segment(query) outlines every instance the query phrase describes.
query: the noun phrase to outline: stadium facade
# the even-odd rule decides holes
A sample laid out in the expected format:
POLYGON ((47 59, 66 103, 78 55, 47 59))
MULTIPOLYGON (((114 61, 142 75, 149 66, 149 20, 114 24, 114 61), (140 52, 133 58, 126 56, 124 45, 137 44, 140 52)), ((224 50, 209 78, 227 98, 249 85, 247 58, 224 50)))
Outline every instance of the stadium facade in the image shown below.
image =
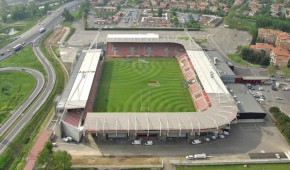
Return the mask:
POLYGON ((178 39, 171 39, 168 37, 150 33, 151 34, 108 34, 106 41, 106 48, 104 52, 100 49, 90 49, 77 57, 77 61, 67 86, 64 91, 59 102, 56 105, 57 112, 61 118, 61 130, 64 136, 71 136, 75 141, 80 141, 81 137, 90 133, 96 135, 98 139, 119 138, 127 138, 131 139, 152 137, 166 140, 169 137, 181 137, 190 139, 194 139, 199 135, 205 132, 218 133, 224 128, 228 128, 236 120, 238 111, 237 104, 222 81, 220 75, 215 66, 203 50, 190 37, 188 40, 178 39), (104 56, 109 57, 152 57, 156 56, 160 57, 176 57, 185 80, 192 100, 197 110, 196 112, 158 112, 119 113, 99 112, 97 113, 91 112, 95 97, 102 69, 103 59, 104 56))

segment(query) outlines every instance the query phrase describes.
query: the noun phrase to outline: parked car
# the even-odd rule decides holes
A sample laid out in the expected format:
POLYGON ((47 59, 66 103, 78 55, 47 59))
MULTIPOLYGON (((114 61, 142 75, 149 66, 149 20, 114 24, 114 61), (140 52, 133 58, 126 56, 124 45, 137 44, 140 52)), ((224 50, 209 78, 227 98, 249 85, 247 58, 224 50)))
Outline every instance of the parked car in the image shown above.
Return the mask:
POLYGON ((145 144, 147 146, 153 145, 153 141, 146 141, 145 144))
POLYGON ((53 147, 57 147, 57 144, 56 143, 52 143, 52 145, 53 147))
POLYGON ((141 140, 135 140, 131 143, 134 145, 141 145, 141 140))
POLYGON ((66 142, 68 142, 68 139, 66 138, 61 139, 66 142))
POLYGON ((210 140, 211 139, 207 137, 203 139, 206 141, 209 142, 210 140))
POLYGON ((226 137, 225 136, 221 134, 221 135, 218 136, 222 139, 226 137))
POLYGON ((64 138, 63 137, 63 141, 67 142, 71 142, 73 140, 72 137, 68 136, 64 138))
POLYGON ((202 142, 198 139, 197 139, 193 141, 192 140, 192 144, 200 144, 202 142))
POLYGON ((285 81, 290 82, 290 78, 286 79, 285 80, 285 81))
POLYGON ((278 97, 276 97, 276 100, 284 100, 282 98, 278 97))
POLYGON ((228 136, 229 134, 229 132, 227 131, 223 131, 223 135, 224 135, 228 136))
POLYGON ((210 137, 214 140, 216 139, 216 136, 214 135, 210 137))

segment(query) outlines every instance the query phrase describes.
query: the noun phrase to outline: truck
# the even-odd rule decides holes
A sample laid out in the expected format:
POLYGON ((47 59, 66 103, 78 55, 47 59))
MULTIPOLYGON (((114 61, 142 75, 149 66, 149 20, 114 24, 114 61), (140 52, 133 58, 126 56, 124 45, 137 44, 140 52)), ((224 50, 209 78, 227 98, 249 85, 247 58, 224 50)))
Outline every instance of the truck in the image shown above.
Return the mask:
POLYGON ((205 153, 201 153, 203 154, 196 154, 194 155, 194 159, 206 159, 207 157, 205 153))
POLYGON ((23 48, 22 44, 19 44, 14 47, 13 48, 14 51, 16 52, 22 49, 23 48))
POLYGON ((39 29, 39 32, 42 33, 46 31, 47 30, 43 27, 39 29))

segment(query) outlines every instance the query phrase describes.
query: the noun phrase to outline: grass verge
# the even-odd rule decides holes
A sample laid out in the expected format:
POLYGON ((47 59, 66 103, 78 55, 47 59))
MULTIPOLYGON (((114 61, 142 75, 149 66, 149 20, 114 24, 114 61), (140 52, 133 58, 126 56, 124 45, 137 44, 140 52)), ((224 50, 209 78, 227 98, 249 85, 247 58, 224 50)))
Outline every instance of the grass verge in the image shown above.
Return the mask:
POLYGON ((18 71, 3 71, 5 72, 0 72, 0 90, 1 88, 0 97, 0 123, 4 124, 3 123, 9 116, 12 111, 19 107, 19 106, 31 93, 35 85, 36 81, 33 76, 27 73, 18 71))
POLYGON ((37 58, 34 53, 32 49, 32 45, 29 45, 11 56, 5 59, 0 62, 0 67, 15 66, 21 66, 25 67, 32 68, 39 71, 44 75, 46 75, 44 68, 41 63, 37 58))
POLYGON ((284 163, 286 164, 257 164, 247 165, 247 167, 244 167, 244 165, 225 165, 207 166, 190 166, 186 167, 180 166, 176 167, 176 170, 246 170, 244 169, 251 170, 273 170, 277 169, 282 170, 287 170, 290 168, 290 164, 288 163, 284 163))
POLYGON ((69 32, 66 37, 65 36, 64 42, 67 42, 69 39, 74 33, 76 29, 75 28, 71 26, 69 32))
POLYGON ((50 33, 45 36, 43 41, 41 43, 40 47, 43 53, 51 63, 55 70, 56 76, 56 82, 54 87, 51 93, 46 101, 39 110, 34 116, 16 137, 7 148, 0 157, 0 169, 22 169, 25 165, 25 160, 26 156, 31 148, 36 137, 39 132, 39 127, 41 127, 43 121, 47 116, 50 111, 53 107, 53 100, 56 94, 60 93, 63 89, 64 83, 64 74, 60 65, 56 59, 48 53, 47 49, 44 48, 44 40, 52 33, 50 33))
POLYGON ((253 64, 246 61, 242 59, 240 55, 238 54, 231 53, 229 54, 228 55, 228 56, 230 59, 231 60, 235 63, 236 63, 243 66, 259 67, 261 66, 254 64, 253 64))

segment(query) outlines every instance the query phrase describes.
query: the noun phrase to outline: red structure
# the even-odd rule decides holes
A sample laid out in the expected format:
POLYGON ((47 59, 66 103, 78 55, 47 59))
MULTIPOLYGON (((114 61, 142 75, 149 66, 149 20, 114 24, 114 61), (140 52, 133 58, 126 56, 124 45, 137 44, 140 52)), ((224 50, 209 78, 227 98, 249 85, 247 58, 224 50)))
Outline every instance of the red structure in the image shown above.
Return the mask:
POLYGON ((188 55, 184 53, 184 54, 179 55, 176 57, 179 62, 180 67, 184 76, 184 77, 188 84, 188 89, 191 96, 191 98, 195 106, 198 110, 202 111, 206 110, 210 105, 211 107, 211 103, 207 94, 203 89, 202 91, 202 87, 198 81, 198 79, 195 73, 194 68, 191 62, 188 57, 188 55))
POLYGON ((74 126, 79 126, 80 122, 81 118, 82 120, 82 114, 83 116, 82 112, 76 109, 69 109, 67 113, 65 114, 64 121, 74 126))
POLYGON ((182 45, 173 43, 135 43, 137 42, 131 43, 124 43, 108 42, 107 45, 107 51, 106 49, 107 56, 114 57, 133 57, 140 56, 161 57, 175 57, 177 54, 182 53, 186 50, 184 48, 182 45))
POLYGON ((92 110, 93 105, 95 96, 97 91, 100 77, 102 70, 103 63, 102 61, 98 61, 100 62, 98 63, 94 78, 92 86, 90 90, 90 92, 88 100, 85 107, 85 111, 84 120, 86 117, 86 113, 92 110))

